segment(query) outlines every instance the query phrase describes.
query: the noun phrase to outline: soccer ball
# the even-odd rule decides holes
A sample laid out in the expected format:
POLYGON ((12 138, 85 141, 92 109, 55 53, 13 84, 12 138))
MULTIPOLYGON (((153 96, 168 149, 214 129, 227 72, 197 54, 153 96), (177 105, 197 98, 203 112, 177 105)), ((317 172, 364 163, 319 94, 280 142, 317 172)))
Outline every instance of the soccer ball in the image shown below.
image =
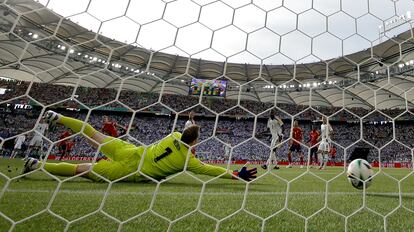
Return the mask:
POLYGON ((366 160, 362 159, 355 159, 349 164, 347 172, 347 176, 349 181, 352 185, 354 187, 358 189, 363 189, 364 183, 363 185, 363 181, 367 181, 365 183, 367 189, 372 183, 372 178, 371 178, 374 173, 372 169, 372 167, 366 160))

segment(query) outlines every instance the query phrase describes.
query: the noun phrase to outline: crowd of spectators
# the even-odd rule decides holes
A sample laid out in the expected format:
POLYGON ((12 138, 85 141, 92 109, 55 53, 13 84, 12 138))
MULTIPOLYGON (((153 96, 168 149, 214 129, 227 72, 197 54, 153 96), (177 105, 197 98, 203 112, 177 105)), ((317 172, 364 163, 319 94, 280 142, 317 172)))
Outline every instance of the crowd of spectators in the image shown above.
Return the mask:
MULTIPOLYGON (((281 110, 273 110, 285 123, 283 128, 284 140, 277 152, 278 160, 286 160, 291 128, 292 115, 298 114, 293 119, 298 120, 304 132, 303 149, 306 158, 308 151, 307 144, 309 131, 314 127, 320 129, 320 115, 317 111, 329 115, 337 115, 330 120, 334 131, 332 142, 337 148, 337 154, 336 161, 344 160, 344 154, 349 155, 356 146, 371 147, 369 157, 370 161, 404 161, 411 160, 411 152, 410 148, 414 148, 414 124, 412 120, 395 120, 394 124, 380 113, 375 113, 361 120, 349 112, 361 116, 366 116, 371 110, 362 108, 347 108, 348 112, 336 107, 315 107, 311 110, 306 106, 283 104, 277 104, 281 110)), ((54 109, 66 115, 84 120, 88 117, 87 121, 97 129, 101 129, 104 115, 109 116, 111 120, 127 127, 128 131, 122 131, 123 138, 136 144, 148 145, 155 142, 173 132, 183 130, 189 108, 199 103, 199 98, 195 96, 167 95, 160 96, 156 93, 140 93, 129 90, 122 90, 119 95, 119 101, 134 110, 141 110, 133 114, 127 111, 106 109, 102 110, 97 108, 88 115, 88 111, 75 102, 79 101, 86 106, 93 108, 109 102, 116 98, 118 90, 78 87, 76 91, 76 101, 69 101, 53 106, 54 109), (159 100, 163 103, 154 105, 159 100), (182 112, 178 116, 174 112, 182 112), (169 108, 175 111, 170 113, 169 108)), ((221 98, 203 98, 201 102, 203 106, 198 106, 191 109, 196 112, 196 123, 201 126, 201 143, 196 146, 197 156, 204 160, 228 160, 230 155, 233 160, 267 160, 270 153, 269 145, 271 139, 266 127, 269 111, 256 117, 245 110, 258 114, 272 108, 272 104, 252 101, 240 101, 240 107, 228 110, 237 105, 237 101, 221 98), (231 147, 232 152, 226 155, 225 146, 231 147), (217 117, 212 111, 220 113, 217 117)), ((55 86, 51 89, 50 84, 9 81, 0 80, 0 88, 9 89, 4 94, 0 95, 0 101, 9 100, 0 105, 0 135, 3 145, 2 149, 7 151, 5 143, 12 144, 15 135, 32 130, 39 119, 42 108, 36 102, 47 105, 69 98, 75 90, 69 86, 55 86), (29 97, 15 98, 26 93, 29 88, 29 97), (16 108, 17 103, 21 106, 16 108)), ((78 135, 72 138, 75 144, 71 156, 94 156, 98 153, 87 142, 82 136, 78 135)), ((50 141, 57 141, 64 128, 59 126, 51 129, 46 136, 50 141)), ((404 111, 398 110, 382 110, 387 115, 399 115, 404 111)), ((30 139, 34 132, 29 132, 25 143, 29 143, 30 139)), ((57 153, 57 148, 55 144, 50 153, 57 153)), ((45 142, 45 152, 49 147, 51 143, 45 142)))
MULTIPOLYGON (((231 156, 232 160, 267 160, 270 153, 270 135, 266 129, 267 119, 257 120, 255 128, 253 119, 219 118, 216 124, 216 118, 196 117, 196 123, 201 126, 201 134, 200 143, 196 147, 197 155, 204 160, 228 160, 230 155, 225 152, 225 146, 232 148, 231 156)), ((362 125, 356 123, 334 122, 330 122, 334 130, 332 138, 332 143, 337 149, 336 161, 344 160, 344 147, 349 155, 356 146, 370 147, 370 161, 378 161, 381 157, 381 161, 404 161, 411 160, 411 152, 410 148, 414 147, 414 143, 411 136, 414 130, 414 125, 407 123, 395 123, 395 140, 393 140, 393 130, 392 123, 382 124, 367 123, 362 125), (364 141, 361 141, 361 128, 364 141), (378 148, 382 148, 380 154, 378 148)), ((103 117, 106 115, 119 124, 128 127, 128 131, 121 130, 122 138, 139 145, 149 145, 175 131, 182 131, 186 120, 186 116, 178 117, 176 121, 174 116, 165 116, 148 113, 138 114, 132 120, 132 114, 106 111, 96 111, 89 115, 87 122, 99 130, 101 130, 103 123, 103 117)), ((19 111, 3 113, 0 122, 1 137, 9 142, 8 138, 32 129, 36 123, 37 117, 33 117, 34 113, 19 111)), ((70 139, 75 143, 71 156, 93 156, 97 154, 101 157, 91 145, 80 134, 70 139)), ((277 152, 278 160, 286 160, 290 134, 291 124, 290 120, 285 120, 285 125, 283 129, 284 140, 277 152)), ((308 134, 312 127, 320 128, 320 123, 308 121, 300 121, 299 125, 304 130, 304 136, 302 148, 306 158, 309 150, 307 147, 309 138, 308 134)), ((64 129, 61 125, 50 129, 46 137, 53 142, 57 141, 64 129)), ((87 111, 61 111, 63 114, 86 121, 87 111)), ((58 150, 56 143, 51 150, 51 154, 56 154, 58 150)), ((29 132, 26 142, 28 144, 34 132, 29 132)), ((44 140, 45 151, 52 145, 44 140)))
MULTIPOLYGON (((163 108, 177 112, 182 112, 196 105, 200 102, 199 96, 189 96, 170 94, 163 94, 161 99, 159 93, 151 92, 141 92, 125 89, 121 89, 117 99, 118 89, 108 88, 92 88, 79 86, 76 90, 72 86, 54 85, 46 83, 29 82, 6 80, 0 80, 0 88, 7 89, 4 94, 0 94, 0 101, 4 101, 10 99, 26 94, 45 106, 67 99, 73 98, 90 108, 94 108, 108 103, 116 99, 124 104, 134 110, 148 111, 150 106, 152 111, 159 111, 163 108)), ((347 113, 340 107, 314 106, 310 109, 308 105, 297 105, 293 104, 277 103, 276 106, 280 109, 274 112, 281 117, 288 117, 298 114, 301 119, 309 119, 315 117, 319 112, 329 116, 335 116, 341 119, 341 113, 347 113)), ((193 109, 197 113, 203 115, 210 115, 219 114, 224 112, 228 114, 228 110, 237 105, 237 100, 233 99, 204 97, 200 100, 203 107, 197 107, 193 109)), ((242 96, 239 104, 242 107, 232 111, 232 114, 236 113, 239 115, 249 115, 249 112, 259 115, 263 112, 274 107, 274 104, 270 102, 261 102, 248 100, 244 100, 242 96)), ((359 117, 362 117, 375 110, 371 108, 351 107, 346 107, 346 109, 359 117)), ((404 112, 404 109, 381 109, 381 112, 393 118, 404 112)), ((386 118, 383 114, 381 117, 386 118)))

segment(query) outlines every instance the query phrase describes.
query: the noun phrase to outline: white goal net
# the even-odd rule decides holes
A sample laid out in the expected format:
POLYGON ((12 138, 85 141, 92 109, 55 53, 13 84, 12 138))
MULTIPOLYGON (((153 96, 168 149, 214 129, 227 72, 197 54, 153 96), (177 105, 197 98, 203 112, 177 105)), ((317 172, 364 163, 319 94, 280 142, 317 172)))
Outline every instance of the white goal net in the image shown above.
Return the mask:
MULTIPOLYGON (((180 0, 175 1, 135 0, 68 0, 0 0, 0 231, 329 231, 411 231, 414 227, 414 178, 413 174, 414 122, 414 45, 412 14, 414 5, 412 0, 267 0, 240 1, 180 0), (145 158, 147 149, 172 133, 183 131, 189 121, 200 126, 199 142, 191 147, 182 170, 160 179, 143 168, 145 159, 140 160, 134 171, 113 179, 97 171, 100 181, 86 180, 78 170, 62 176, 53 174, 63 172, 45 168, 47 164, 74 165, 88 163, 110 162, 104 151, 105 144, 88 138, 87 126, 124 141, 122 146, 141 147, 145 158), (258 168, 257 178, 252 181, 223 179, 219 176, 198 175, 188 169, 191 153, 205 164, 224 167, 230 173, 243 167, 258 168), (375 170, 371 187, 358 190, 350 185, 345 174, 352 154, 363 155, 375 170), (320 131, 322 116, 327 116, 332 129, 327 165, 322 171, 318 169, 317 145, 310 139, 312 130, 320 131), (49 125, 41 117, 49 110, 83 121, 80 131, 71 131, 61 125, 49 125), (276 150, 272 146, 272 135, 268 129, 268 121, 272 114, 283 122, 276 150), (39 169, 23 173, 24 161, 31 157, 38 159, 39 169), (298 123, 303 135, 295 138, 294 121, 298 123), (127 182, 137 176, 147 179, 138 183, 127 182), (292 148, 292 143, 297 145, 299 152, 292 148)), ((172 153, 167 150, 160 159, 172 153)))

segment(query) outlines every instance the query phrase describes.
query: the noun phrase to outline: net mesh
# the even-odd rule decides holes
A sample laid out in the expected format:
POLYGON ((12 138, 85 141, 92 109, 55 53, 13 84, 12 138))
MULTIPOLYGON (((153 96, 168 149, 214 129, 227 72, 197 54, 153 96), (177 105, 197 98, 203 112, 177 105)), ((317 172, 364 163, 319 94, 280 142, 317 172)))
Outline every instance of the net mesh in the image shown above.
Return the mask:
POLYGON ((404 231, 414 227, 411 219, 414 214, 412 162, 413 158, 413 40, 411 14, 414 5, 412 1, 334 1, 330 0, 296 1, 116 1, 70 1, 70 5, 57 1, 0 1, 0 49, 1 75, 0 98, 2 118, 0 135, 3 156, 0 174, 0 230, 19 231, 36 230, 193 231, 340 230, 404 231), (207 163, 225 166, 229 172, 244 165, 259 166, 267 162, 271 153, 270 134, 266 132, 268 115, 274 114, 284 120, 283 139, 276 152, 278 163, 286 164, 294 120, 298 120, 305 133, 301 145, 306 165, 301 169, 299 156, 293 156, 294 169, 259 170, 259 177, 251 182, 227 180, 193 174, 186 169, 159 181, 141 172, 142 159, 136 172, 117 180, 103 179, 102 183, 93 183, 79 178, 83 173, 67 179, 53 175, 42 168, 27 174, 21 174, 22 161, 5 159, 10 155, 18 157, 37 156, 42 160, 55 159, 97 162, 105 157, 80 133, 63 138, 64 126, 55 126, 46 133, 39 132, 41 117, 48 109, 82 120, 103 131, 102 122, 107 116, 119 125, 119 138, 137 146, 147 147, 175 131, 182 131, 189 113, 196 112, 196 124, 201 126, 200 142, 194 146, 197 157, 207 163), (308 131, 319 126, 318 121, 322 115, 328 116, 335 133, 331 143, 336 149, 325 171, 316 170, 312 162, 308 131), (369 148, 368 161, 377 167, 372 187, 360 191, 353 189, 346 179, 346 159, 358 147, 369 148), (137 173, 148 178, 150 183, 124 184, 124 180, 137 173), (210 83, 196 84, 194 78, 216 80, 220 87, 210 88, 210 83), (26 138, 21 144, 29 149, 15 148, 21 134, 26 138), (61 152, 62 141, 72 148, 61 152))

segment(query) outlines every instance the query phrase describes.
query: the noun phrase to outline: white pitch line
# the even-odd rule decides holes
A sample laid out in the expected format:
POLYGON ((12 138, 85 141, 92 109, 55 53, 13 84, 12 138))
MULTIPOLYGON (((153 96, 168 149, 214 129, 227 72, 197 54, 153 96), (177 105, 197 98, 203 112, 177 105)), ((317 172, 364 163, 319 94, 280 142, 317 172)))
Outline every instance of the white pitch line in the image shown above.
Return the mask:
MULTIPOLYGON (((60 190, 59 193, 67 194, 71 194, 100 195, 105 193, 105 191, 95 190, 60 190)), ((125 195, 152 196, 154 192, 140 192, 118 191, 110 191, 108 195, 125 195)), ((47 190, 25 189, 7 189, 6 192, 15 193, 51 193, 55 190, 47 190)), ((204 192, 203 195, 218 196, 244 196, 244 192, 204 192)), ((200 195, 200 192, 158 192, 157 195, 177 196, 196 195, 200 195)), ((248 193, 248 195, 257 195, 261 196, 272 195, 286 195, 286 192, 255 192, 253 191, 248 193)), ((304 196, 309 195, 325 195, 325 192, 289 192, 288 195, 300 195, 304 196)), ((399 193, 385 192, 368 192, 367 195, 380 196, 399 196, 399 193)), ((350 195, 362 195, 362 192, 328 192, 328 195, 343 195, 341 196, 350 195)), ((411 197, 414 196, 414 193, 402 193, 401 196, 411 197)))

